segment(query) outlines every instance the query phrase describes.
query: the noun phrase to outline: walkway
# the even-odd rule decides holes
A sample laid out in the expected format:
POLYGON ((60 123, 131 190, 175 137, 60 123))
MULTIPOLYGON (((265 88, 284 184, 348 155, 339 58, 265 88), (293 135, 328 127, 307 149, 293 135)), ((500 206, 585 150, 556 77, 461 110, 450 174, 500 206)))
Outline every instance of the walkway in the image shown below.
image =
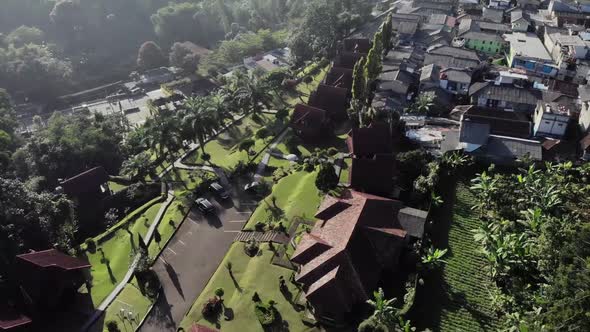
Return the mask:
MULTIPOLYGON (((256 172, 254 176, 254 180, 258 180, 262 178, 263 176, 262 174, 266 168, 270 160, 271 156, 271 152, 266 152, 263 157, 257 168, 256 172)), ((289 134, 291 130, 292 129, 288 127, 286 130, 284 130, 282 134, 275 138, 274 142, 267 148, 267 151, 272 151, 280 144, 287 134, 289 134)))
MULTIPOLYGON (((86 331, 103 315, 106 310, 130 281, 133 276, 139 257, 138 253, 134 258, 126 274, 109 295, 100 303, 91 316, 86 322, 81 329, 81 331, 86 331)), ((166 210, 170 205, 174 199, 174 192, 169 190, 166 200, 159 210, 149 228, 143 240, 147 247, 149 244, 157 227, 161 221, 164 215, 166 210)))
POLYGON ((269 231, 267 232, 241 232, 236 235, 234 242, 246 242, 250 240, 254 239, 259 242, 270 242, 270 241, 283 244, 288 242, 288 237, 284 233, 273 231, 269 231))

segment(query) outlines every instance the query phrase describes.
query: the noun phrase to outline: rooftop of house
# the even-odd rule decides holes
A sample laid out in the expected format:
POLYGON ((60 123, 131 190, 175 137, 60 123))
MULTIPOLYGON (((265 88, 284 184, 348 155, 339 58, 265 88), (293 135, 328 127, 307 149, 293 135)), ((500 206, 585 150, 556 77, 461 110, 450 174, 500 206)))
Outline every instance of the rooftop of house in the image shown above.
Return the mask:
POLYGON ((463 121, 461 125, 460 132, 460 142, 478 145, 483 145, 487 143, 491 130, 491 126, 487 123, 468 121, 463 121))
MULTIPOLYGON (((409 211, 399 212, 404 208, 402 203, 398 201, 350 190, 344 192, 342 198, 327 196, 321 204, 315 217, 320 220, 316 223, 311 232, 303 236, 291 259, 294 263, 302 264, 296 280, 308 279, 314 288, 322 287, 317 282, 323 283, 322 278, 339 264, 333 261, 334 257, 346 252, 346 260, 350 262, 351 258, 359 255, 369 257, 376 256, 371 251, 371 246, 362 245, 363 252, 358 252, 358 242, 353 239, 355 234, 364 234, 363 238, 373 232, 381 233, 393 240, 397 239, 402 240, 408 235, 422 235, 425 219, 421 218, 424 214, 409 211), (330 264, 335 264, 331 268, 325 269, 330 264)), ((364 280, 362 275, 375 272, 356 268, 356 273, 361 274, 359 279, 364 280)), ((380 268, 373 266, 372 270, 380 268)), ((352 265, 360 262, 356 260, 352 265)))
POLYGON ((369 39, 367 38, 346 38, 348 39, 344 39, 344 51, 349 52, 364 53, 368 53, 371 47, 371 43, 369 39))
POLYGON ((430 64, 422 67, 420 74, 420 80, 421 82, 430 81, 435 81, 439 80, 440 76, 440 68, 434 64, 430 64))
POLYGON ((218 330, 204 326, 199 324, 193 323, 193 324, 190 331, 193 332, 218 332, 218 330))
POLYGON ((411 35, 415 34, 418 28, 419 24, 418 22, 410 21, 400 21, 392 24, 393 30, 398 32, 398 34, 407 35, 411 35))
POLYGON ((504 39, 509 42, 512 49, 514 49, 516 56, 520 56, 530 58, 551 61, 552 59, 549 53, 545 48, 543 44, 539 38, 533 33, 513 32, 515 33, 504 35, 504 39))
POLYGON ((511 28, 507 25, 504 24, 485 21, 476 20, 470 18, 466 19, 462 19, 459 25, 458 31, 458 35, 461 35, 471 31, 474 32, 481 32, 482 30, 486 30, 495 31, 500 33, 505 32, 512 32, 511 28))
POLYGON ((352 88, 353 76, 353 71, 354 70, 340 67, 331 67, 329 72, 326 75, 324 83, 328 85, 344 88, 349 90, 352 88))
POLYGON ((294 109, 293 113, 291 117, 291 123, 293 126, 316 127, 320 128, 325 120, 326 118, 326 111, 318 108, 309 106, 304 104, 297 104, 294 109))
POLYGON ((394 188, 394 176, 395 160, 392 155, 388 157, 380 157, 375 159, 357 158, 353 158, 352 161, 349 172, 349 177, 350 187, 355 190, 372 194, 381 195, 390 195, 394 188))
POLYGON ((562 46, 580 46, 582 47, 587 46, 587 43, 581 39, 579 35, 571 35, 564 33, 560 31, 555 31, 557 32, 546 33, 546 38, 550 39, 555 43, 557 43, 562 46))
POLYGON ((424 57, 424 65, 435 64, 440 67, 449 68, 475 68, 479 66, 480 62, 479 60, 475 60, 460 58, 452 55, 434 54, 430 53, 426 53, 424 57))
POLYGON ((504 10, 487 7, 483 8, 482 16, 484 20, 488 20, 492 22, 501 23, 503 20, 504 10))
POLYGON ((19 328, 32 323, 32 319, 25 315, 15 308, 11 307, 6 304, 2 303, 0 306, 0 331, 15 329, 19 328))
POLYGON ((366 55, 365 53, 345 52, 340 52, 342 53, 338 54, 334 60, 334 66, 336 67, 340 67, 349 69, 353 69, 356 62, 366 55))
POLYGON ((451 56, 462 59, 473 60, 479 62, 481 59, 475 51, 462 48, 460 48, 444 45, 432 45, 427 49, 427 53, 429 54, 444 55, 451 56))
POLYGON ((320 84, 315 92, 310 96, 309 101, 309 105, 318 108, 325 110, 330 116, 336 116, 346 112, 347 104, 347 100, 348 90, 344 88, 336 87, 324 84, 320 84))
POLYGON ((506 101, 512 103, 522 104, 537 105, 537 101, 543 96, 540 91, 535 89, 519 88, 512 85, 496 85, 491 82, 476 82, 471 85, 469 89, 469 95, 474 96, 484 96, 489 99, 506 101))
POLYGON ((522 138, 529 138, 531 134, 532 124, 529 118, 526 114, 518 112, 508 112, 485 108, 472 105, 469 105, 467 109, 464 112, 461 118, 463 122, 480 123, 489 124, 489 134, 522 138))
POLYGON ((90 263, 85 260, 67 255, 55 249, 48 249, 48 250, 33 252, 15 256, 19 259, 30 263, 41 268, 54 267, 69 271, 70 270, 77 270, 91 267, 90 263))
POLYGON ((410 73, 406 71, 397 69, 399 70, 387 71, 389 72, 383 72, 378 76, 378 80, 382 82, 393 81, 399 81, 404 83, 408 85, 412 84, 415 80, 414 76, 410 73))
POLYGON ((73 195, 94 192, 104 183, 108 182, 109 178, 108 174, 102 166, 98 166, 72 177, 60 182, 60 185, 63 189, 65 193, 73 195))
POLYGON ((515 23, 522 20, 527 21, 523 14, 523 11, 521 10, 513 10, 515 11, 511 11, 510 15, 511 21, 511 23, 515 23))
POLYGON ((585 14, 590 13, 590 5, 586 4, 571 4, 561 1, 556 0, 552 0, 548 6, 548 10, 552 12, 561 13, 573 13, 580 14, 584 13, 585 14))
POLYGON ((580 99, 582 102, 586 102, 590 101, 590 85, 584 84, 586 85, 579 85, 578 87, 578 91, 580 99))
POLYGON ((490 156, 509 159, 521 159, 527 156, 535 160, 542 160, 542 146, 540 141, 517 138, 497 135, 490 135, 486 145, 480 151, 490 156))
POLYGON ((350 132, 347 141, 348 148, 350 153, 356 156, 369 156, 383 154, 393 154, 393 144, 391 136, 387 125, 379 124, 363 128, 353 128, 350 132))
POLYGON ((471 83, 472 75, 472 71, 467 69, 445 68, 440 71, 440 79, 445 80, 467 84, 471 83))

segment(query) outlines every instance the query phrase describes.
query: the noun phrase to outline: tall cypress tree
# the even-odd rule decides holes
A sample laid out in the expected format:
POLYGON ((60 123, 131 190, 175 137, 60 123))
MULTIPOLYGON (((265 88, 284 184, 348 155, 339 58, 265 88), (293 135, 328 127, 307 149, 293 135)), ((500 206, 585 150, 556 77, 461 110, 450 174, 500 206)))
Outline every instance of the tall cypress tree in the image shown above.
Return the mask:
POLYGON ((353 79, 352 90, 351 90, 353 98, 359 101, 364 102, 366 98, 366 88, 367 84, 366 80, 364 66, 365 68, 366 58, 362 57, 355 65, 353 71, 353 79))
POLYGON ((378 31, 375 35, 373 41, 373 45, 368 54, 366 63, 365 64, 365 73, 367 81, 367 85, 371 85, 373 81, 375 81, 381 72, 382 70, 382 55, 383 51, 382 38, 382 32, 378 31))
POLYGON ((391 49, 392 45, 393 29, 392 16, 390 13, 387 17, 387 18, 381 27, 382 35, 383 53, 384 55, 388 53, 391 49))

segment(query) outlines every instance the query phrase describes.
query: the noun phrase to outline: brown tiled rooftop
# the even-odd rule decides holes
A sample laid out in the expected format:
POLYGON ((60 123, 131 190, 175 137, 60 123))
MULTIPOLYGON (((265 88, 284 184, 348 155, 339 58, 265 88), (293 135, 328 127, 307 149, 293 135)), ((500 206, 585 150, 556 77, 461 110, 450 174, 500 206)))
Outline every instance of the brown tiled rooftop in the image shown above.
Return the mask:
POLYGON ((60 184, 66 194, 79 194, 83 193, 94 192, 96 188, 105 183, 108 182, 109 178, 108 174, 102 166, 98 166, 63 181, 60 184))
POLYGON ((55 249, 49 249, 47 250, 18 255, 17 258, 43 268, 52 267, 57 267, 66 270, 74 270, 92 267, 88 261, 70 256, 66 255, 55 249))

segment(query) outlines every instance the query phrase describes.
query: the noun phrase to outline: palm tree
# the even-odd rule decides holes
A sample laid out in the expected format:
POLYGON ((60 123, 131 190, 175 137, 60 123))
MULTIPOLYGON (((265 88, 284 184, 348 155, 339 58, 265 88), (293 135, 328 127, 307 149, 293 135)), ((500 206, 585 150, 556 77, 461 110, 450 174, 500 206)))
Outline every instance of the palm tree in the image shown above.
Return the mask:
POLYGON ((245 78, 239 79, 238 84, 239 85, 235 95, 241 106, 245 107, 246 111, 243 113, 251 113, 255 115, 259 114, 263 109, 263 107, 270 110, 273 98, 271 92, 271 87, 261 78, 252 73, 245 78))
POLYGON ((152 169, 152 165, 150 153, 143 152, 136 155, 132 156, 123 162, 121 172, 123 175, 128 176, 133 179, 137 179, 141 182, 145 182, 145 177, 150 173, 152 169))
POLYGON ((205 99, 202 97, 189 97, 184 102, 185 111, 182 120, 185 128, 188 128, 193 138, 198 142, 204 155, 206 153, 204 147, 207 136, 213 134, 218 127, 219 124, 215 116, 215 110, 207 104, 205 99))
POLYGON ((420 94, 418 97, 407 110, 411 113, 424 114, 424 115, 428 113, 429 112, 431 107, 434 106, 433 99, 434 101, 434 96, 432 93, 426 92, 428 93, 420 94))

